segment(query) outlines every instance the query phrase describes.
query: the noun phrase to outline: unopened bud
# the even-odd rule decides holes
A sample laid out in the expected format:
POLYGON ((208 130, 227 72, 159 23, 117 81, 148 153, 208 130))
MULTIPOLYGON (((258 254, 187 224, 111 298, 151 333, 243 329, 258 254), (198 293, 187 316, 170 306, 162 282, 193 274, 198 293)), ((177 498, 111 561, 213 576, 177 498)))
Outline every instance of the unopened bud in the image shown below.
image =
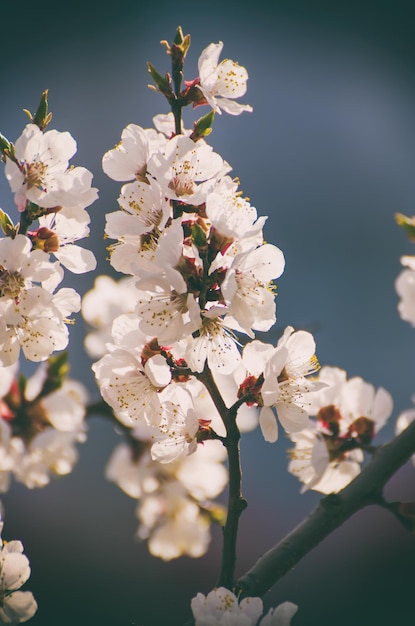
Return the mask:
POLYGON ((375 434, 374 423, 371 419, 364 417, 359 417, 354 421, 350 427, 350 431, 351 435, 357 438, 361 444, 365 445, 369 444, 372 440, 375 434))
POLYGON ((199 223, 195 222, 192 227, 191 232, 192 241, 198 249, 206 248, 207 244, 207 239, 205 231, 199 223))
POLYGON ((321 422, 324 427, 330 431, 333 436, 338 437, 340 430, 340 426, 339 426, 342 416, 338 408, 334 405, 330 405, 320 408, 317 414, 317 419, 321 422))
POLYGON ((42 94, 41 99, 35 114, 33 116, 28 109, 24 109, 24 111, 28 116, 31 122, 39 127, 43 131, 47 126, 50 122, 52 118, 52 113, 48 111, 48 90, 45 90, 42 94))
MULTIPOLYGON (((215 117, 215 113, 212 109, 210 112, 198 120, 194 124, 194 129, 190 137, 195 141, 201 138, 208 136, 212 131, 212 125, 215 117)), ((206 104, 203 97, 196 101, 195 101, 193 105, 194 107, 200 104, 206 104)), ((199 89, 195 90, 201 93, 199 89)))
POLYGON ((45 227, 41 227, 37 230, 29 233, 28 234, 31 239, 32 243, 34 249, 38 249, 42 250, 47 253, 55 252, 59 250, 59 241, 58 237, 55 232, 45 227))

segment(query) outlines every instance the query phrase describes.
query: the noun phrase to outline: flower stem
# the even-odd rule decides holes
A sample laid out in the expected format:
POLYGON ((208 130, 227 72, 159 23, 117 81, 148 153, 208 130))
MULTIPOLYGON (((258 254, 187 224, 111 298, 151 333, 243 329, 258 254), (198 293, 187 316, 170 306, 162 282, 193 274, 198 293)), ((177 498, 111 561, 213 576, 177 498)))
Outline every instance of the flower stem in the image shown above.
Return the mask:
POLYGON ((224 586, 232 591, 234 584, 234 575, 236 563, 236 548, 239 520, 243 511, 248 505, 241 492, 242 476, 240 462, 240 432, 236 422, 236 415, 240 404, 236 403, 228 410, 219 391, 207 364, 202 373, 198 375, 199 380, 205 385, 224 423, 226 430, 226 436, 224 443, 227 450, 229 467, 229 484, 227 517, 223 531, 223 544, 221 568, 216 586, 224 586))
POLYGON ((26 235, 27 232, 33 221, 30 217, 27 210, 26 210, 21 213, 19 228, 19 234, 26 235))

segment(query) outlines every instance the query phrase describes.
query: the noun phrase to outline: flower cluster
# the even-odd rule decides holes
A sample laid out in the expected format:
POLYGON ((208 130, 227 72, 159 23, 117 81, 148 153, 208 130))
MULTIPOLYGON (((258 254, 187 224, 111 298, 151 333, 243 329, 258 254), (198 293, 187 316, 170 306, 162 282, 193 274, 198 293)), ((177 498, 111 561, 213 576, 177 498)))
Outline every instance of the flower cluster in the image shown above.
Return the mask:
MULTIPOLYGON (((258 348, 255 372, 249 370, 242 359, 239 336, 254 339, 255 331, 266 332, 276 322, 275 281, 283 273, 285 261, 280 248, 264 242, 263 229, 266 218, 258 218, 256 209, 242 196, 238 181, 230 176, 231 166, 194 130, 177 132, 173 114, 154 117, 154 128, 143 128, 132 123, 123 130, 120 143, 103 156, 103 169, 114 180, 124 182, 118 200, 120 209, 106 216, 105 236, 116 241, 109 248, 111 266, 128 280, 128 301, 118 317, 113 316, 110 339, 106 334, 106 353, 92 366, 102 395, 122 424, 132 428, 139 424, 155 429, 152 458, 165 463, 195 451, 197 442, 221 434, 212 427, 214 421, 223 432, 213 401, 207 414, 205 397, 206 371, 210 372, 228 408, 239 402, 241 413, 256 414, 257 398, 250 402, 252 409, 242 407, 240 387, 248 377, 262 377, 261 427, 267 440, 276 440, 276 422, 271 426, 273 407, 279 407, 282 423, 289 430, 305 427, 307 414, 303 406, 303 394, 311 390, 304 377, 317 369, 312 336, 304 332, 295 333, 289 327, 275 351, 258 348)), ((182 98, 189 96, 189 103, 216 105, 226 111, 231 100, 245 93, 247 71, 230 61, 217 65, 222 44, 212 44, 203 51, 199 61, 200 77, 188 83, 182 98), (194 99, 196 87, 205 96, 194 99)), ((97 328, 93 313, 101 288, 97 281, 94 295, 86 294, 84 317, 97 328)), ((109 331, 111 316, 100 324, 100 330, 89 338, 89 346, 109 331)), ((231 111, 240 113, 251 108, 240 105, 231 111)))
POLYGON ((137 537, 142 540, 147 540, 150 553, 166 561, 185 555, 195 558, 206 554, 210 541, 210 521, 223 521, 225 512, 222 506, 212 502, 224 489, 228 481, 228 473, 223 463, 227 453, 218 441, 209 441, 199 447, 194 455, 184 457, 167 464, 161 464, 151 459, 150 448, 142 435, 141 440, 134 440, 127 444, 120 444, 114 451, 105 470, 107 479, 116 483, 127 495, 138 500, 136 514, 139 524, 137 531, 137 537))
MULTIPOLYGON (((223 111, 236 115, 252 108, 234 101, 246 91, 247 71, 230 59, 219 63, 222 43, 209 45, 199 57, 199 77, 186 83, 183 92, 174 95, 170 82, 149 66, 159 92, 182 106, 211 106, 211 113, 195 122, 192 130, 182 128, 182 123, 174 112, 153 117, 154 128, 144 128, 131 122, 122 132, 120 142, 104 154, 102 164, 105 174, 122 184, 118 199, 119 209, 106 215, 105 236, 113 242, 109 247, 111 267, 123 277, 117 281, 107 276, 98 276, 93 289, 83 296, 82 313, 91 329, 84 346, 95 361, 92 366, 102 396, 121 425, 127 442, 110 459, 106 475, 138 501, 139 536, 148 539, 151 552, 168 560, 181 554, 200 555, 206 551, 211 502, 225 488, 223 456, 217 454, 227 437, 225 413, 241 432, 260 426, 267 442, 277 440, 277 418, 288 433, 308 425, 307 395, 322 385, 309 378, 318 368, 312 334, 287 327, 276 347, 255 340, 255 333, 268 331, 276 322, 275 282, 282 274, 286 263, 281 249, 264 241, 263 228, 266 221, 239 189, 239 181, 230 174, 232 168, 207 142, 215 112, 223 111), (204 465, 209 461, 211 467, 207 481, 204 465), (191 473, 194 484, 187 484, 191 473)), ((170 51, 174 64, 180 56, 178 49, 170 51)))
POLYGON ((46 363, 42 363, 28 380, 22 375, 16 378, 18 370, 16 365, 0 368, 0 492, 4 493, 10 488, 11 478, 31 489, 44 486, 50 482, 51 476, 56 475, 62 476, 70 473, 78 458, 77 444, 86 440, 86 427, 84 419, 86 414, 87 391, 81 383, 67 377, 66 352, 56 357, 50 357, 46 363))
MULTIPOLYGON (((105 275, 96 277, 94 288, 83 297, 82 313, 91 331, 86 337, 85 348, 95 361, 92 366, 102 396, 118 421, 126 442, 117 447, 109 461, 105 475, 131 497, 137 498, 138 538, 146 539, 151 553, 167 561, 184 554, 194 557, 205 554, 210 538, 210 521, 224 521, 224 509, 212 502, 227 485, 225 412, 242 433, 260 425, 266 441, 277 440, 277 415, 287 433, 304 428, 308 422, 306 395, 322 385, 307 378, 318 369, 312 334, 287 327, 276 347, 255 340, 255 332, 267 332, 276 321, 275 282, 283 273, 285 262, 282 250, 264 241, 263 230, 265 221, 239 189, 239 181, 230 175, 231 166, 206 143, 214 113, 221 110, 235 115, 252 109, 234 101, 246 91, 247 70, 230 60, 217 63, 223 44, 211 44, 201 53, 198 79, 186 82, 180 101, 194 106, 211 105, 212 112, 194 124, 193 130, 183 129, 173 113, 153 117, 154 128, 143 128, 131 122, 122 132, 120 142, 103 155, 102 164, 105 174, 122 184, 118 199, 119 209, 106 215, 105 236, 114 241, 109 247, 111 268, 123 275, 118 281, 105 275)), ((158 90, 172 98, 171 88, 152 67, 158 90)))
POLYGON ((338 368, 326 366, 319 371, 319 381, 326 383, 324 388, 309 394, 309 410, 314 419, 310 420, 309 426, 301 431, 289 435, 295 446, 290 452, 291 459, 287 469, 303 483, 302 492, 311 489, 327 494, 340 491, 354 478, 359 474, 365 450, 370 451, 373 438, 385 424, 392 412, 393 402, 389 393, 382 387, 376 389, 359 377, 347 379, 346 372, 338 368))
POLYGON ((5 165, 5 174, 11 188, 21 219, 16 226, 7 213, 0 209, 0 224, 5 235, 0 241, 0 366, 9 366, 18 361, 21 348, 26 359, 37 362, 46 360, 53 352, 65 349, 69 338, 68 328, 69 316, 80 310, 80 295, 72 288, 57 288, 64 278, 64 266, 76 274, 94 270, 96 263, 93 253, 78 246, 75 242, 88 235, 89 216, 85 209, 97 199, 97 190, 91 187, 92 174, 84 167, 72 167, 69 162, 76 152, 76 142, 69 133, 45 129, 51 118, 48 112, 47 92, 44 92, 38 109, 14 144, 0 134, 0 149, 5 165))
POLYGON ((89 216, 85 208, 97 199, 97 190, 91 186, 92 174, 83 167, 74 167, 69 163, 76 151, 76 142, 69 133, 45 129, 52 119, 48 109, 48 92, 44 91, 38 109, 14 144, 0 134, 0 149, 5 170, 20 218, 16 225, 6 211, 0 210, 0 225, 4 235, 0 240, 0 492, 7 492, 12 478, 30 488, 45 486, 53 475, 69 474, 77 458, 76 444, 85 440, 86 432, 84 421, 88 393, 82 384, 67 377, 68 369, 66 348, 68 344, 70 316, 80 310, 81 298, 75 289, 68 287, 58 288, 64 277, 64 267, 77 274, 95 269, 96 263, 93 253, 79 246, 76 241, 88 235, 89 216), (29 379, 20 363, 21 351, 27 361, 41 362, 29 379))

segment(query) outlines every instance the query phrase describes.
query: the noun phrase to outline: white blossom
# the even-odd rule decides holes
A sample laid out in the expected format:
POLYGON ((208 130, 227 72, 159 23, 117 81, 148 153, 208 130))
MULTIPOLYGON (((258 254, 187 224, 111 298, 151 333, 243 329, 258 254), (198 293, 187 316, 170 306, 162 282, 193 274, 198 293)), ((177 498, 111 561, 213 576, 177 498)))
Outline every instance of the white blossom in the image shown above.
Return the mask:
POLYGON ((226 487, 228 480, 228 472, 224 464, 227 458, 226 450, 222 443, 213 439, 212 441, 206 441, 198 445, 194 454, 182 457, 175 470, 175 474, 177 478, 186 489, 192 497, 202 502, 217 497, 226 487))
POLYGON ((232 115, 238 115, 245 111, 251 112, 253 108, 249 105, 244 105, 233 101, 245 94, 248 74, 245 68, 237 63, 229 59, 225 59, 219 63, 219 58, 223 48, 223 42, 218 42, 217 44, 213 43, 206 47, 199 57, 198 66, 200 81, 199 87, 208 104, 218 113, 223 111, 232 115))
POLYGON ((180 291, 176 291, 169 281, 160 276, 154 277, 137 282, 138 296, 136 311, 140 321, 140 329, 144 333, 158 338, 159 343, 166 345, 179 340, 195 331, 200 323, 200 309, 193 295, 186 292, 186 285, 180 285, 180 291))
POLYGON ((271 608, 263 618, 259 619, 263 612, 263 603, 260 597, 246 597, 239 602, 237 597, 229 590, 224 587, 219 587, 214 589, 206 595, 199 593, 191 600, 191 607, 196 626, 257 626, 290 626, 292 618, 298 610, 298 606, 290 602, 284 602, 275 608, 271 608))
POLYGON ((179 388, 176 392, 173 402, 167 401, 163 403, 162 410, 162 419, 158 427, 160 433, 154 436, 155 440, 151 449, 152 459, 162 463, 169 463, 176 460, 181 457, 194 453, 197 447, 197 443, 196 436, 199 429, 199 422, 193 407, 190 394, 186 393, 183 389, 179 388))
POLYGON ((124 277, 117 281, 112 276, 100 275, 95 278, 94 287, 86 292, 82 299, 82 315, 84 319, 91 328, 85 338, 85 348, 91 358, 98 358, 104 355, 106 351, 106 344, 112 341, 111 332, 112 323, 120 314, 133 312, 137 297, 134 288, 133 278, 124 277))
POLYGON ((237 255, 227 273, 221 288, 228 310, 225 319, 226 324, 244 332, 253 338, 254 336, 253 330, 265 332, 276 322, 275 305, 275 295, 272 289, 272 280, 280 277, 284 270, 285 262, 283 254, 279 248, 270 244, 266 244, 252 251, 237 255))
POLYGON ((16 457, 14 469, 14 476, 17 481, 24 484, 27 488, 31 489, 45 486, 49 483, 52 475, 64 476, 70 473, 78 459, 78 453, 76 444, 84 442, 86 438, 84 423, 68 431, 59 431, 52 427, 48 427, 33 438, 27 447, 20 438, 14 437, 12 441, 16 457))
POLYGON ((112 179, 116 181, 120 181, 145 180, 147 171, 147 163, 149 158, 153 152, 163 147, 166 141, 164 136, 153 129, 145 129, 135 124, 129 124, 122 132, 120 143, 110 150, 105 153, 102 160, 102 166, 105 173, 112 179))
POLYGON ((58 206, 75 206, 80 204, 84 207, 92 203, 97 197, 97 190, 91 187, 92 174, 83 167, 69 168, 69 161, 76 152, 76 143, 69 132, 61 132, 54 130, 42 132, 36 124, 28 124, 19 138, 15 141, 15 154, 17 163, 8 158, 6 161, 5 174, 15 195, 15 201, 20 212, 25 209, 28 200, 44 208, 50 208, 58 206))
POLYGON ((397 293, 400 298, 398 305, 398 311, 402 319, 415 327, 415 256, 401 256, 401 264, 405 267, 398 276, 395 281, 395 288, 397 293))
POLYGON ((195 619, 195 626, 256 626, 257 622, 263 611, 263 601, 258 597, 251 597, 245 598, 239 603, 237 597, 229 590, 224 587, 219 587, 209 592, 206 597, 202 593, 198 593, 191 601, 191 607, 193 615, 195 619))
POLYGON ((226 374, 233 372, 239 365, 241 361, 241 356, 234 337, 230 330, 226 328, 220 318, 215 318, 211 319, 205 316, 199 329, 199 335, 196 337, 189 337, 188 344, 185 357, 190 369, 196 372, 202 372, 204 368, 206 361, 211 369, 215 372, 226 374))
POLYGON ((149 183, 133 182, 123 186, 118 201, 121 210, 106 215, 106 221, 105 234, 121 243, 128 243, 136 245, 138 249, 144 249, 152 239, 156 239, 164 227, 170 215, 170 205, 163 196, 160 188, 156 181, 150 179, 149 183))
POLYGON ((84 385, 78 381, 68 379, 63 381, 62 385, 54 391, 44 396, 38 401, 39 409, 43 414, 44 418, 58 431, 69 432, 77 429, 82 424, 86 414, 86 406, 88 399, 88 394, 84 385))
POLYGON ((309 414, 315 417, 303 431, 289 434, 296 447, 290 451, 291 460, 287 469, 303 483, 302 492, 311 489, 325 494, 338 492, 353 480, 361 471, 361 465, 364 460, 363 449, 370 444, 373 438, 385 424, 393 409, 393 399, 383 387, 377 389, 359 377, 347 379, 346 372, 338 368, 326 366, 319 371, 318 380, 326 386, 308 394, 309 414))
POLYGON ((35 233, 35 242, 42 243, 41 234, 42 229, 47 229, 46 234, 54 235, 52 245, 48 245, 48 240, 43 239, 44 245, 44 250, 53 254, 59 261, 62 265, 74 273, 79 274, 94 270, 96 266, 96 260, 92 251, 83 248, 75 243, 78 240, 89 236, 89 229, 88 225, 90 221, 88 213, 82 207, 77 207, 67 208, 63 207, 59 212, 38 218, 40 227, 37 237, 35 233))
POLYGON ((298 606, 291 602, 286 601, 279 605, 275 608, 271 608, 267 614, 259 621, 259 626, 290 626, 292 617, 297 613, 298 606))
POLYGON ((329 450, 325 442, 322 432, 313 423, 310 427, 306 428, 299 432, 290 433, 290 438, 295 444, 295 448, 290 451, 290 459, 287 471, 296 476, 302 483, 301 494, 310 489, 326 494, 336 493, 349 484, 360 472, 360 465, 363 460, 363 454, 361 450, 351 450, 345 455, 340 456, 337 460, 330 461, 329 450))
POLYGON ((176 135, 167 142, 164 153, 155 153, 151 158, 148 164, 149 173, 157 180, 167 198, 197 205, 204 202, 209 191, 218 177, 227 173, 230 168, 223 160, 221 156, 213 151, 210 145, 203 142, 196 142, 184 135, 176 135))
POLYGON ((162 464, 151 459, 150 449, 154 428, 140 428, 133 431, 138 437, 135 447, 122 443, 113 452, 106 468, 106 477, 117 484, 128 496, 138 499, 137 515, 139 520, 138 537, 149 541, 149 549, 152 554, 166 560, 177 558, 184 554, 194 557, 198 557, 205 553, 210 541, 209 519, 201 511, 198 503, 209 510, 212 506, 223 514, 221 505, 210 504, 210 499, 216 497, 226 487, 228 475, 223 463, 226 458, 226 451, 219 441, 207 441, 197 447, 195 453, 189 456, 180 456, 171 462, 162 464))
POLYGON ((276 347, 254 340, 244 348, 243 359, 248 373, 258 376, 263 374, 263 380, 259 402, 261 408, 259 421, 262 432, 266 441, 275 442, 278 437, 278 425, 274 412, 274 408, 285 431, 289 433, 299 431, 306 427, 308 423, 307 396, 310 391, 321 387, 324 383, 318 383, 307 377, 318 369, 318 362, 315 355, 315 342, 310 332, 302 331, 294 331, 293 327, 289 326, 285 330, 276 347))
POLYGON ((103 398, 113 409, 121 423, 132 428, 134 421, 144 420, 146 423, 158 426, 161 418, 161 403, 159 391, 169 384, 171 377, 170 370, 164 358, 160 355, 155 355, 143 366, 137 356, 124 349, 115 349, 114 351, 105 355, 98 362, 94 363, 92 367, 103 398), (154 359, 159 366, 157 370, 157 379, 153 377, 154 371, 151 367, 154 359))
POLYGON ((140 445, 147 448, 134 460, 131 447, 125 443, 117 446, 112 453, 105 470, 105 475, 106 479, 117 484, 129 497, 138 499, 149 493, 155 492, 160 487, 160 481, 157 477, 158 469, 157 463, 152 460, 149 447, 142 444, 140 445))
POLYGON ((206 213, 214 228, 227 237, 246 241, 261 234, 262 240, 262 228, 267 218, 264 215, 258 218, 257 211, 249 202, 247 198, 242 197, 242 193, 238 191, 238 182, 232 179, 228 176, 225 176, 220 179, 207 196, 206 201, 206 213))
POLYGON ((68 344, 67 316, 80 309, 80 296, 72 289, 64 288, 54 294, 44 288, 45 283, 49 286, 59 283, 62 277, 57 264, 50 263, 47 254, 40 250, 31 251, 31 242, 26 236, 18 235, 14 239, 6 237, 0 240, 0 364, 7 366, 17 361, 21 347, 26 357, 33 361, 44 361, 53 351, 64 349, 68 344))
POLYGON ((210 524, 206 516, 202 514, 197 503, 189 498, 184 487, 179 482, 168 482, 161 485, 160 490, 143 498, 137 509, 137 514, 140 524, 137 535, 142 539, 148 539, 148 545, 150 553, 166 561, 185 555, 195 558, 201 557, 207 551, 210 540, 210 524))
MULTIPOLYGON (((31 571, 29 561, 26 555, 23 554, 23 546, 20 540, 14 540, 6 542, 0 537, 0 622, 6 624, 13 624, 22 623, 32 618, 36 612, 38 607, 32 593, 28 591, 19 591, 20 587, 26 582, 30 576, 31 571)), ((3 530, 3 521, 0 521, 0 534, 3 530)))

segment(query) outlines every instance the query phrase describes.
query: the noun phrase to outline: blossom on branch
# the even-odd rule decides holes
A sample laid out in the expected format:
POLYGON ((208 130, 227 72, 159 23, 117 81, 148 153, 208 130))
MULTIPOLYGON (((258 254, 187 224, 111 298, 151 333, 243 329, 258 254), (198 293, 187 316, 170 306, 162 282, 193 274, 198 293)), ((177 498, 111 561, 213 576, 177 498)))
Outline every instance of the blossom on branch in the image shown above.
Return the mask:
POLYGON ((67 316, 80 309, 80 296, 72 289, 66 287, 53 294, 55 286, 61 281, 63 276, 58 263, 51 263, 46 253, 40 250, 32 250, 31 240, 23 235, 17 235, 14 239, 7 237, 0 240, 0 365, 7 366, 17 361, 21 347, 27 359, 34 361, 45 361, 53 351, 66 349, 68 341, 67 316))
POLYGON ((238 598, 229 590, 224 587, 217 587, 206 595, 199 593, 191 600, 191 607, 196 626, 290 626, 291 619, 297 611, 298 606, 290 602, 284 602, 275 609, 271 609, 263 618, 259 619, 263 613, 263 603, 260 597, 247 597, 238 602, 238 598))
POLYGON ((147 540, 150 553, 166 561, 185 555, 196 558, 206 553, 210 542, 210 522, 215 518, 223 518, 224 511, 221 506, 210 502, 226 487, 228 474, 223 462, 227 453, 218 441, 207 441, 190 456, 179 456, 172 462, 161 464, 150 457, 151 433, 144 435, 143 430, 136 430, 137 438, 135 443, 118 445, 112 454, 106 469, 106 478, 114 482, 129 496, 138 500, 136 513, 139 523, 137 537, 143 540, 147 540))
POLYGON ((289 433, 303 430, 308 424, 308 393, 319 388, 323 385, 307 377, 316 372, 319 366, 315 353, 315 342, 310 332, 302 331, 294 331, 294 327, 288 326, 285 330, 276 347, 255 340, 245 346, 243 353, 243 360, 246 367, 247 377, 240 385, 240 397, 247 395, 247 401, 256 403, 261 407, 259 422, 265 441, 274 442, 278 439, 278 425, 274 410, 285 431, 289 433))
POLYGON ((6 157, 5 174, 15 195, 15 203, 20 211, 24 211, 29 201, 43 208, 51 208, 61 206, 75 206, 80 203, 84 207, 94 202, 97 196, 97 190, 91 187, 91 175, 84 167, 69 168, 69 161, 74 155, 77 148, 76 143, 69 132, 61 132, 54 130, 44 132, 35 124, 28 124, 19 138, 15 141, 15 153, 16 161, 6 157))
POLYGON ((59 212, 39 217, 39 227, 36 231, 28 233, 34 246, 54 255, 63 266, 76 274, 80 274, 94 270, 96 266, 96 260, 92 251, 83 248, 74 242, 89 236, 89 227, 90 217, 84 208, 78 207, 62 207, 59 212))
POLYGON ((201 141, 195 143, 191 138, 184 135, 176 135, 167 142, 163 152, 154 153, 148 164, 148 171, 159 183, 165 196, 170 199, 198 205, 205 201, 209 189, 211 189, 215 180, 229 171, 231 167, 224 162, 221 156, 213 151, 212 147, 201 141))
POLYGON ((84 342, 85 348, 90 358, 101 358, 106 352, 106 344, 112 341, 111 329, 114 319, 123 313, 131 313, 134 309, 137 298, 134 288, 134 278, 124 277, 117 281, 112 276, 100 275, 95 278, 94 286, 82 296, 82 315, 89 327, 84 342))
POLYGON ((248 74, 245 68, 232 60, 226 59, 219 63, 219 58, 223 48, 223 43, 219 42, 211 44, 204 49, 199 58, 198 67, 200 82, 198 86, 206 101, 212 108, 216 112, 220 114, 222 110, 227 113, 233 115, 238 115, 245 111, 250 112, 254 109, 249 105, 244 105, 236 102, 233 100, 244 95, 246 91, 246 83, 248 78, 248 74))
POLYGON ((17 365, 7 368, 0 368, 0 377, 7 385, 1 385, 0 410, 0 492, 7 492, 12 478, 29 488, 42 487, 49 483, 52 475, 66 475, 71 471, 78 458, 76 444, 86 441, 86 426, 84 421, 88 396, 86 389, 80 382, 65 377, 65 356, 60 355, 40 365, 28 380, 21 373, 18 381, 18 370, 17 365))
POLYGON ((121 181, 146 180, 147 168, 147 164, 150 157, 155 150, 162 149, 167 140, 161 133, 157 133, 154 129, 145 129, 135 124, 130 124, 122 131, 121 140, 113 149, 106 152, 103 157, 102 162, 103 171, 112 179, 116 181, 121 181))
POLYGON ((288 468, 289 472, 296 476, 303 484, 301 492, 311 489, 325 494, 338 492, 360 473, 364 456, 363 451, 369 448, 374 437, 385 424, 392 412, 393 402, 389 393, 381 387, 375 391, 374 386, 357 377, 346 380, 346 372, 338 368, 325 366, 320 370, 318 379, 327 385, 321 389, 309 394, 309 412, 315 419, 310 420, 309 427, 301 431, 289 435, 296 445, 290 452, 291 459, 288 468))

